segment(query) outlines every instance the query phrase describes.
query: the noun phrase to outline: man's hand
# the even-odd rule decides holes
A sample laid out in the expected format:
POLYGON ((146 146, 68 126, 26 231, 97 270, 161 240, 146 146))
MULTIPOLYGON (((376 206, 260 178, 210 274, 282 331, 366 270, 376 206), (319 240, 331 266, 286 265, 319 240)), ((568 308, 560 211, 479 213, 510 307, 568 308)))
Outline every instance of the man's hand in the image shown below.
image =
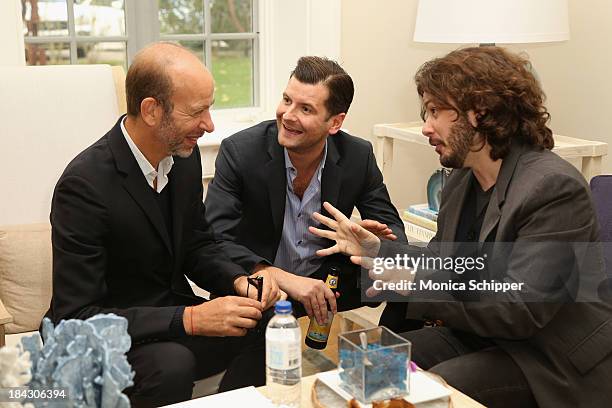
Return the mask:
POLYGON ((337 305, 336 298, 340 296, 339 292, 335 294, 322 280, 290 274, 284 283, 283 288, 291 298, 298 300, 304 307, 309 317, 314 317, 319 324, 328 324, 328 310, 327 306, 328 302, 333 315, 337 313, 337 305))
POLYGON ((380 248, 380 239, 374 234, 365 229, 359 225, 351 221, 340 211, 327 202, 324 202, 324 207, 334 219, 325 216, 315 211, 312 216, 315 220, 330 228, 332 230, 327 230, 316 228, 312 226, 308 227, 310 232, 320 237, 335 241, 337 243, 331 247, 323 249, 317 251, 316 254, 320 256, 326 256, 338 253, 342 253, 351 256, 363 256, 376 257, 380 248))
POLYGON ((186 308, 183 317, 183 321, 186 332, 190 335, 205 336, 243 336, 247 333, 247 329, 254 328, 263 315, 261 313, 262 309, 261 303, 249 298, 234 296, 227 296, 225 297, 220 297, 196 306, 186 308))
POLYGON ((315 316, 315 319, 321 324, 327 323, 327 303, 334 315, 337 311, 336 298, 341 295, 335 294, 322 280, 295 275, 276 267, 259 264, 260 270, 266 270, 274 276, 278 282, 283 292, 284 292, 292 298, 302 303, 309 317, 315 316))
MULTIPOLYGON (((260 264, 256 267, 250 277, 263 276, 263 284, 261 301, 263 310, 265 310, 274 305, 277 301, 281 299, 282 294, 279 288, 279 286, 274 275, 260 264)), ((246 276, 241 276, 234 281, 234 287, 237 294, 246 297, 247 295, 247 289, 249 285, 246 276)), ((257 290, 254 286, 248 289, 248 297, 257 300, 257 290)))
POLYGON ((393 232, 387 225, 374 220, 365 219, 357 223, 363 228, 367 230, 375 235, 381 239, 385 239, 393 241, 397 240, 397 236, 393 232))

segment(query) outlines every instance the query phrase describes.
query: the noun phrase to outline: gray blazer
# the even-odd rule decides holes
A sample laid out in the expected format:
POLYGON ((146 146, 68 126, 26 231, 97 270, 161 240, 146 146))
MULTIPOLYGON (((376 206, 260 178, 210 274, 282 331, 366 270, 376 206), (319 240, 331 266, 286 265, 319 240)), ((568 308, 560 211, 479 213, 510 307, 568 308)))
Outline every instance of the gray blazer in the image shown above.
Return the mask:
MULTIPOLYGON (((523 282, 530 291, 548 301, 544 302, 527 302, 508 295, 493 302, 469 302, 465 301, 435 302, 410 299, 406 310, 406 318, 427 320, 440 319, 446 326, 491 339, 509 354, 524 372, 540 407, 592 407, 609 406, 612 399, 612 387, 608 386, 612 376, 612 306, 609 301, 573 302, 583 285, 581 274, 590 274, 595 280, 603 276, 601 257, 597 251, 589 254, 593 259, 586 271, 576 265, 575 253, 559 250, 563 244, 569 249, 569 242, 597 242, 599 232, 588 186, 581 174, 570 164, 553 153, 524 146, 514 146, 503 162, 497 182, 486 211, 479 238, 480 245, 492 242, 492 259, 496 259, 496 248, 502 242, 513 242, 522 247, 503 258, 503 273, 508 279, 523 282)), ((472 174, 470 169, 454 170, 444 190, 438 222, 438 232, 427 249, 443 257, 451 254, 464 200, 470 189, 472 174)), ((416 249, 383 242, 380 256, 411 252, 416 249)), ((431 278, 427 271, 417 279, 431 278)))

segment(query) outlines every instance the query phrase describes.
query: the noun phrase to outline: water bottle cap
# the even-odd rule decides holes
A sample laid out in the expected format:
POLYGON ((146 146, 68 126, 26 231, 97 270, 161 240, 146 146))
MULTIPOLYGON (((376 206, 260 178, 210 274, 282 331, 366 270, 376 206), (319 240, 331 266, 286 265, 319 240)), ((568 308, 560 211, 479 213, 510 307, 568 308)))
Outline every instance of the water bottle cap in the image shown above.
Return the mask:
POLYGON ((275 307, 275 313, 291 313, 292 309, 292 303, 286 300, 281 300, 276 302, 275 307))

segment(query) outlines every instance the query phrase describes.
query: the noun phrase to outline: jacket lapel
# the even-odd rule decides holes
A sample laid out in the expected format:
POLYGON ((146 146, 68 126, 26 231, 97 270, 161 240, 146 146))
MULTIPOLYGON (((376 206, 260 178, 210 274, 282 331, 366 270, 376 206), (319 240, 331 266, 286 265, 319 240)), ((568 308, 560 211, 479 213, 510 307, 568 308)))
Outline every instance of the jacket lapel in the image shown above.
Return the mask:
POLYGON ((287 182, 286 177, 285 163, 283 149, 278 142, 276 126, 271 126, 268 131, 268 152, 270 160, 264 166, 264 172, 267 184, 273 223, 274 228, 278 235, 282 231, 284 218, 287 182))
POLYGON ((321 182, 321 209, 324 214, 328 215, 322 206, 323 202, 327 201, 335 207, 338 207, 338 201, 340 186, 341 185, 340 181, 342 177, 342 167, 338 165, 340 155, 334 142, 334 137, 328 137, 326 162, 323 169, 321 182))
POLYGON ((123 186, 140 207, 153 225, 170 253, 172 253, 172 249, 170 243, 170 238, 166 229, 161 212, 154 198, 150 187, 144 178, 144 176, 126 141, 120 128, 120 124, 124 117, 123 115, 109 134, 109 145, 113 154, 118 171, 124 175, 123 186))
MULTIPOLYGON (((185 206, 185 200, 188 200, 189 195, 185 190, 187 183, 176 182, 178 181, 188 179, 185 177, 181 177, 184 168, 183 163, 186 160, 191 160, 191 156, 189 159, 183 159, 178 157, 174 157, 174 163, 169 175, 169 184, 171 196, 172 220, 173 244, 176 262, 180 261, 178 254, 182 251, 179 250, 182 244, 183 228, 183 218, 185 206)), ((198 149, 198 145, 193 149, 198 149)))
POLYGON ((488 236, 499 223, 501 215, 501 210, 505 201, 507 190, 517 165, 519 159, 524 149, 519 146, 512 146, 508 155, 503 160, 497 180, 486 211, 479 237, 480 247, 485 242, 488 236))

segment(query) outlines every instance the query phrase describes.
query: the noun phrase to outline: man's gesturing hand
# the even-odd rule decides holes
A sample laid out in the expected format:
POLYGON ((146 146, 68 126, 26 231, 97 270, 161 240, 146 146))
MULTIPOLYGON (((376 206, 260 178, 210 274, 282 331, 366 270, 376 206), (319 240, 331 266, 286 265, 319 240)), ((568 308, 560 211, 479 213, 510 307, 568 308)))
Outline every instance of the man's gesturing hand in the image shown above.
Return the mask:
POLYGON ((374 220, 364 219, 366 220, 362 220, 357 224, 359 225, 368 231, 372 233, 381 239, 385 239, 393 241, 397 240, 397 236, 393 232, 387 225, 374 220))
POLYGON ((263 315, 261 313, 262 307, 260 302, 249 298, 234 296, 227 296, 214 299, 196 306, 186 308, 183 317, 183 321, 186 332, 191 335, 206 336, 243 336, 247 333, 247 329, 254 328, 263 315))
POLYGON ((329 239, 337 243, 331 247, 319 250, 315 253, 320 256, 326 256, 338 253, 343 253, 350 256, 365 256, 374 257, 378 253, 380 246, 380 239, 374 234, 357 224, 351 221, 341 212, 326 201, 324 207, 334 219, 332 219, 316 212, 311 216, 317 221, 331 229, 329 230, 320 229, 312 226, 308 227, 310 232, 320 237, 329 239))

